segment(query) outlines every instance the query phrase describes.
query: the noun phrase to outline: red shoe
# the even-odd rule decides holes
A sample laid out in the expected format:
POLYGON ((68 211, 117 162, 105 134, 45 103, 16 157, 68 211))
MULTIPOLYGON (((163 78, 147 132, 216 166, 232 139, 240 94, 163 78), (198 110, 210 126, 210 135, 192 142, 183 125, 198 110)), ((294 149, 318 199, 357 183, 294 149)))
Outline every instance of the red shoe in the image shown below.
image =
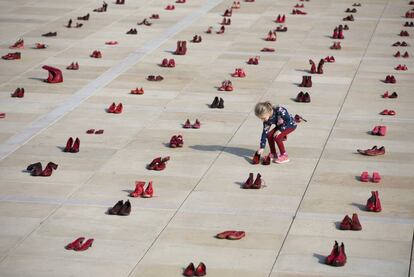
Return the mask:
POLYGON ((116 41, 108 41, 104 43, 107 45, 116 45, 119 43, 116 41))
POLYGON ((0 118, 5 118, 6 117, 6 113, 0 113, 0 118))
POLYGON ((183 273, 184 276, 195 276, 195 267, 193 263, 190 263, 186 268, 183 273))
POLYGON ((398 94, 395 92, 394 92, 387 98, 395 99, 393 98, 398 98, 398 94))
POLYGON ((265 47, 261 49, 261 52, 275 52, 275 49, 273 48, 265 47))
POLYGON ((155 166, 159 163, 160 163, 162 159, 160 158, 162 157, 158 157, 156 158, 146 167, 150 170, 154 170, 155 166))
POLYGON ((380 130, 380 126, 375 126, 371 132, 372 135, 379 135, 380 130))
POLYGON ((71 136, 67 141, 66 146, 63 150, 63 152, 70 152, 71 149, 73 144, 73 139, 71 136))
POLYGON ((243 231, 236 231, 227 236, 227 239, 232 240, 239 240, 243 238, 244 236, 245 238, 245 232, 243 231))
POLYGON ((192 128, 195 129, 200 129, 201 125, 200 121, 199 121, 197 118, 195 122, 192 126, 192 128))
POLYGON ((227 239, 229 235, 233 234, 234 233, 238 231, 232 230, 229 231, 225 231, 217 234, 216 237, 216 238, 221 239, 227 239))
POLYGON ((68 250, 74 250, 76 248, 80 248, 81 245, 85 239, 85 237, 80 237, 78 238, 64 247, 68 250))
POLYGON ((372 194, 370 198, 367 200, 366 209, 369 211, 376 212, 380 212, 381 210, 381 205, 378 194, 378 191, 372 191, 371 194, 372 194))
POLYGON ((132 197, 136 197, 135 198, 139 196, 143 195, 144 191, 144 188, 145 182, 141 181, 135 181, 135 184, 136 186, 134 191, 130 193, 131 198, 132 197))
POLYGON ((181 148, 182 146, 183 148, 183 144, 184 144, 182 135, 178 135, 176 138, 176 143, 177 147, 181 148))
POLYGON ((100 135, 98 134, 103 134, 104 132, 104 130, 102 129, 100 129, 96 131, 95 134, 100 135))
POLYGON ((259 164, 260 162, 260 154, 258 154, 257 150, 254 155, 252 160, 252 164, 259 164))
POLYGON ((75 153, 79 152, 80 142, 79 138, 76 138, 74 143, 71 149, 70 150, 71 153, 75 153))
POLYGON ((67 67, 65 68, 68 70, 79 70, 79 66, 78 62, 73 62, 67 67))
POLYGON ((184 124, 183 123, 183 128, 188 129, 192 127, 191 124, 190 120, 188 118, 184 124))
POLYGON ((107 110, 108 113, 114 113, 116 108, 116 104, 113 102, 109 107, 107 110))
POLYGON ((394 55, 394 57, 400 57, 401 56, 400 51, 397 51, 394 55))
POLYGON ((363 171, 360 176, 360 181, 363 182, 368 182, 369 180, 369 175, 367 171, 363 171))
POLYGON ((361 225, 357 214, 355 212, 352 217, 352 219, 351 230, 355 231, 359 231, 362 230, 362 225, 361 225))
POLYGON ((122 113, 123 109, 123 107, 122 103, 119 103, 116 107, 113 113, 118 114, 122 113))
POLYGON ((159 17, 160 19, 159 14, 152 14, 150 18, 151 19, 159 19, 159 17))
POLYGON ((17 52, 13 53, 9 53, 3 56, 2 55, 2 59, 9 60, 14 60, 21 59, 21 54, 20 52, 17 52))
POLYGON ((168 59, 164 58, 162 61, 161 66, 164 67, 168 67, 168 59))
POLYGON ((96 129, 90 129, 85 132, 88 134, 94 134, 95 130, 96 129))
POLYGON ((379 173, 377 172, 373 172, 372 178, 372 182, 377 183, 379 183, 381 181, 381 177, 379 173))
POLYGON ((175 60, 174 59, 170 59, 168 62, 168 67, 173 68, 175 67, 175 60))
POLYGON ((381 136, 385 136, 387 131, 387 127, 385 126, 379 126, 379 131, 377 135, 381 136))
POLYGON ((63 82, 63 77, 62 72, 60 69, 46 65, 42 67, 42 68, 48 71, 48 78, 44 80, 44 82, 51 83, 59 83, 63 82))
POLYGON ((88 239, 85 243, 76 248, 73 249, 76 251, 84 251, 91 247, 92 247, 92 246, 94 239, 88 239))
POLYGON ((340 229, 343 230, 350 230, 351 228, 352 221, 350 217, 347 214, 342 221, 340 225, 340 229))
POLYGON ((24 41, 23 39, 19 39, 18 41, 13 44, 13 45, 8 48, 12 49, 23 49, 24 47, 24 41))
POLYGON ((215 33, 217 34, 223 34, 225 31, 225 27, 223 24, 220 28, 220 30, 215 33))
POLYGON ((251 189, 253 185, 253 180, 254 176, 253 173, 250 173, 248 178, 244 184, 243 184, 242 188, 245 189, 251 189))
POLYGON ((258 173, 256 178, 254 182, 253 183, 252 188, 255 189, 260 189, 262 185, 262 182, 261 175, 262 174, 258 173))
POLYGON ((152 181, 149 181, 149 183, 147 187, 142 195, 143 198, 151 198, 153 197, 154 189, 153 191, 152 181))
POLYGON ((269 155, 264 156, 262 161, 262 165, 270 165, 271 161, 271 157, 272 155, 270 152, 269 155))
POLYGON ((130 94, 140 95, 144 94, 144 91, 142 87, 140 88, 138 88, 131 90, 130 94))
POLYGON ((338 257, 339 252, 338 251, 338 243, 336 240, 333 248, 329 256, 326 257, 325 263, 329 265, 333 265, 334 260, 337 255, 338 257))
POLYGON ((205 276, 206 274, 206 265, 202 262, 200 262, 195 271, 195 276, 205 276))
POLYGON ((52 163, 54 162, 49 162, 43 171, 41 172, 39 176, 48 177, 52 175, 53 170, 56 170, 58 166, 59 165, 52 163))
POLYGON ((169 143, 169 147, 172 148, 176 148, 177 146, 177 138, 174 134, 174 136, 172 136, 169 143))
POLYGON ((338 254, 335 258, 332 264, 333 265, 338 267, 340 266, 344 266, 346 262, 347 258, 345 252, 344 245, 342 242, 341 245, 338 250, 338 254))
POLYGON ((35 45, 34 49, 45 49, 49 46, 48 45, 39 43, 35 43, 35 45))
POLYGON ((24 88, 18 88, 14 91, 15 92, 11 94, 11 97, 23 98, 24 96, 24 88))
POLYGON ((405 58, 409 58, 409 56, 408 52, 405 52, 402 57, 405 58))

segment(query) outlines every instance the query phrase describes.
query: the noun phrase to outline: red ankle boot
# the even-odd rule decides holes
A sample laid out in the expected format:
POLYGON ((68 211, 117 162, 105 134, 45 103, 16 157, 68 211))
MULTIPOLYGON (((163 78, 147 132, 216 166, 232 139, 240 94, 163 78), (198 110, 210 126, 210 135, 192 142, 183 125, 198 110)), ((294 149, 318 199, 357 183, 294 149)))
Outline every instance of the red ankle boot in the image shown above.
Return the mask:
POLYGON ((244 189, 248 189, 252 188, 254 175, 252 174, 254 173, 250 173, 248 178, 244 184, 243 184, 242 188, 244 189))
POLYGON ((149 181, 149 183, 147 187, 142 195, 143 198, 151 198, 153 197, 154 189, 153 191, 152 181, 149 181))
POLYGON ((342 242, 341 245, 338 250, 338 254, 335 258, 333 262, 333 265, 338 267, 340 266, 344 266, 346 262, 347 258, 345 252, 344 245, 342 242))
POLYGON ((313 74, 317 72, 316 70, 316 66, 314 62, 312 62, 314 61, 310 59, 309 62, 311 65, 310 73, 312 73, 313 74))
POLYGON ((42 68, 48 71, 49 75, 47 79, 44 80, 45 82, 50 83, 59 83, 63 82, 63 75, 61 70, 57 68, 45 65, 42 68))
POLYGON ((339 254, 338 249, 338 243, 336 240, 333 248, 329 256, 326 257, 325 263, 329 265, 333 265, 333 263, 335 259, 335 257, 339 254))
POLYGON ((362 227, 359 220, 358 216, 355 212, 352 217, 351 230, 358 231, 362 230, 362 227))
POLYGON ((259 164, 260 162, 260 154, 258 154, 257 150, 254 155, 252 160, 252 164, 259 164))
POLYGON ((258 173, 256 178, 252 186, 253 189, 260 189, 262 185, 262 182, 261 175, 262 174, 258 173))
POLYGON ((132 197, 136 197, 141 196, 144 192, 144 188, 145 182, 141 181, 136 181, 135 184, 136 186, 134 191, 130 193, 131 198, 132 197))
POLYGON ((53 170, 56 170, 58 166, 58 165, 51 162, 49 162, 45 168, 41 173, 39 176, 47 177, 52 175, 53 170))
POLYGON ((340 229, 343 230, 349 230, 351 229, 352 221, 351 219, 347 214, 342 221, 340 225, 340 229))

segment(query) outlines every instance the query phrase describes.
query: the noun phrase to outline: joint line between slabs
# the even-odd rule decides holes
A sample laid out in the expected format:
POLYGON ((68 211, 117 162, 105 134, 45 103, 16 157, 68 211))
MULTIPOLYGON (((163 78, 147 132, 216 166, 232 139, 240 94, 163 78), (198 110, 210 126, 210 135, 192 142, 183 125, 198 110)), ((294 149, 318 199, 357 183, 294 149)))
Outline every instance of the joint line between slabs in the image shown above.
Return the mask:
MULTIPOLYGON (((298 206, 293 217, 290 225, 283 240, 276 257, 274 262, 269 273, 268 277, 271 277, 273 271, 275 267, 277 261, 281 253, 298 213, 314 175, 316 171, 324 153, 328 142, 331 136, 340 115, 344 105, 348 96, 353 83, 360 67, 362 62, 367 54, 368 49, 377 30, 379 22, 381 21, 382 16, 383 16, 387 6, 389 6, 389 0, 384 7, 380 17, 377 20, 376 26, 372 33, 368 44, 361 59, 350 84, 334 122, 323 146, 322 150, 308 183, 302 196, 298 206)), ((331 4, 332 6, 332 1, 331 4)))

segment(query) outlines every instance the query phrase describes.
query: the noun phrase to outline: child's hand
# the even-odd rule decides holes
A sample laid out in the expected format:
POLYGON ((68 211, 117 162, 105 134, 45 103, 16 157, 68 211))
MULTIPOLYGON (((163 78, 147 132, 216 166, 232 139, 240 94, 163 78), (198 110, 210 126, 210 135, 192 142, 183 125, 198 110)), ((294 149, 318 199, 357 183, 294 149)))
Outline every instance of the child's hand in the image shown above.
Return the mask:
POLYGON ((259 148, 257 151, 258 154, 261 155, 263 154, 264 150, 263 148, 259 148))
POLYGON ((283 118, 280 117, 277 122, 277 125, 282 125, 284 123, 283 118))

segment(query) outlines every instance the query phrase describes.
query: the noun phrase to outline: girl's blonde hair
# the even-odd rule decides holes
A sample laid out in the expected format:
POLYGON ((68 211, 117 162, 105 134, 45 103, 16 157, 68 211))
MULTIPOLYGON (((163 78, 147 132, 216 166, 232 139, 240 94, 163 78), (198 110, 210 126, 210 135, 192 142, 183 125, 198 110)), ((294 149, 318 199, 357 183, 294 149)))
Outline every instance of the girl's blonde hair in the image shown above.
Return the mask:
POLYGON ((273 105, 268 101, 264 101, 266 102, 261 102, 257 103, 254 110, 257 117, 261 117, 272 112, 273 108, 273 105))

